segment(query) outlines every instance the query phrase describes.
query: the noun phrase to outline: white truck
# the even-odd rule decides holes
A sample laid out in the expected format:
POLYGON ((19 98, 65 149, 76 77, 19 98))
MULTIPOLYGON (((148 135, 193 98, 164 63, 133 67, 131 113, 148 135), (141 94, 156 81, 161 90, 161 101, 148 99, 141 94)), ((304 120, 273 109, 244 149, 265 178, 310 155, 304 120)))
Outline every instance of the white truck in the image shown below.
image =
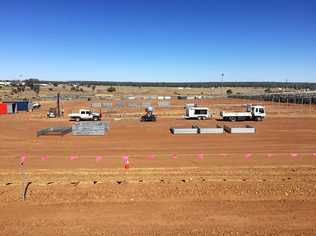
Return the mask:
POLYGON ((247 107, 246 112, 229 112, 221 111, 220 114, 223 120, 232 121, 250 120, 261 121, 265 118, 265 114, 266 115, 264 106, 258 105, 252 105, 248 104, 247 107))
POLYGON ((79 113, 72 113, 68 115, 70 119, 70 120, 74 120, 78 122, 82 120, 83 121, 97 121, 101 120, 101 113, 91 112, 90 110, 86 109, 81 109, 80 108, 79 113))
POLYGON ((186 107, 186 113, 184 117, 184 118, 189 119, 197 119, 201 120, 210 119, 211 117, 211 113, 210 115, 209 108, 207 107, 199 107, 195 105, 189 104, 187 104, 186 107))

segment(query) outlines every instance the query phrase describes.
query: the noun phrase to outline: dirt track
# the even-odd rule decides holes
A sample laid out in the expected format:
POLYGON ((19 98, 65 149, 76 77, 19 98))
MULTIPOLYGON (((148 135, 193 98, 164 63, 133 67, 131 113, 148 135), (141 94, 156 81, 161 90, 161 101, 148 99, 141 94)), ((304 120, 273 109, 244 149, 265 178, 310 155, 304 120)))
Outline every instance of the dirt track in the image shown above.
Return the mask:
MULTIPOLYGON (((235 135, 231 134, 217 135, 177 136, 170 134, 169 128, 173 126, 190 127, 193 123, 211 127, 224 122, 214 120, 206 121, 187 121, 163 116, 164 109, 157 112, 162 116, 157 123, 141 123, 134 119, 126 118, 116 121, 110 118, 106 118, 110 123, 110 132, 103 137, 77 137, 70 135, 62 137, 55 136, 38 138, 34 135, 38 129, 58 125, 70 125, 67 120, 47 120, 41 118, 46 112, 22 113, 12 116, 0 116, 0 204, 1 208, 0 221, 1 235, 179 235, 302 235, 316 235, 316 158, 313 154, 316 150, 316 123, 314 107, 294 106, 284 107, 277 104, 269 106, 270 116, 263 122, 248 122, 257 128, 256 135, 235 135), (22 177, 19 167, 19 157, 23 154, 28 156, 22 177), (129 155, 131 166, 129 170, 122 169, 122 155, 129 155), (26 193, 27 201, 21 201, 23 177, 25 183, 30 182, 26 193), (104 160, 96 162, 95 155, 102 155, 104 160), (79 159, 72 161, 68 160, 70 155, 76 155, 79 159), (39 158, 46 154, 49 160, 43 161, 39 158), (155 154, 154 160, 147 159, 150 154, 155 154), (203 159, 198 159, 197 154, 204 154, 203 159), (245 153, 251 153, 251 157, 245 157, 245 153), (176 153, 177 159, 170 158, 176 153), (297 156, 290 155, 298 152, 297 156), (286 111, 290 114, 287 118, 286 111)), ((82 105, 69 102, 65 107, 66 112, 82 105)), ((223 101, 228 109, 234 109, 233 105, 241 101, 223 101)), ((183 110, 177 108, 169 111, 178 114, 183 110)))

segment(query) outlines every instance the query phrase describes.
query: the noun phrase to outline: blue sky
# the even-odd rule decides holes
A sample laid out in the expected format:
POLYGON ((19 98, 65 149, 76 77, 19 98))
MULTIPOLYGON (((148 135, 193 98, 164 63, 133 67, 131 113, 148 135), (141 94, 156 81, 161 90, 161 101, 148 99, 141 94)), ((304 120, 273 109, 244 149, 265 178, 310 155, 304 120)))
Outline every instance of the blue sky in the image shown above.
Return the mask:
POLYGON ((22 79, 30 77, 46 80, 94 80, 117 81, 188 81, 199 82, 220 80, 220 73, 225 72, 224 81, 285 81, 316 82, 316 1, 293 0, 277 1, 259 1, 251 0, 237 1, 167 0, 119 1, 100 1, 94 0, 88 1, 56 0, 52 1, 30 0, 26 1, 4 0, 0 2, 0 79, 22 79))

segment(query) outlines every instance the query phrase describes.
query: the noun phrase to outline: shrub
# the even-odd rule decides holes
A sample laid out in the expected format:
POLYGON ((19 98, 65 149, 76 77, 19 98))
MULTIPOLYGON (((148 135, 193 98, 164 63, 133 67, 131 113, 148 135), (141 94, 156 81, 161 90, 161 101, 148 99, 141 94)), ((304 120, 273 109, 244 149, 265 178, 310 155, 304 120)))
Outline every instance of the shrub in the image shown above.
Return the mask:
POLYGON ((228 89, 226 92, 227 95, 230 95, 234 92, 230 89, 228 89))
POLYGON ((115 87, 112 86, 108 88, 107 91, 110 92, 115 92, 116 91, 115 87))

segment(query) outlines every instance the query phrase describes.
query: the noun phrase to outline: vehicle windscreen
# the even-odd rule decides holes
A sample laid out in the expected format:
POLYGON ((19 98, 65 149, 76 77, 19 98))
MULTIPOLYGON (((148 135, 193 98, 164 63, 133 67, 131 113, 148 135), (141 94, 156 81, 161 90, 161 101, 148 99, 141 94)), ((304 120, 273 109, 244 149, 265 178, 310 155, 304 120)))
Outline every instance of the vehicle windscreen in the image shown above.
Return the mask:
POLYGON ((207 110, 203 109, 204 110, 195 110, 195 113, 193 114, 198 115, 206 115, 207 114, 207 110))

